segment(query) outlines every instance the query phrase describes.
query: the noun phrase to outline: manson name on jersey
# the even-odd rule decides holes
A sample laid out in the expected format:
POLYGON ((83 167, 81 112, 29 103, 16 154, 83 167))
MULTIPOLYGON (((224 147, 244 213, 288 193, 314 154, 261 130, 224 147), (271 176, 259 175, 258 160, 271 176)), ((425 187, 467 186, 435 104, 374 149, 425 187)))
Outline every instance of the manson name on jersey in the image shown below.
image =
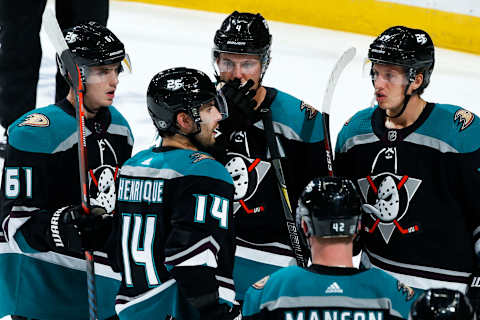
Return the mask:
POLYGON ((158 203, 163 203, 163 196, 164 180, 160 179, 138 179, 120 178, 118 190, 118 201, 135 202, 158 203))
POLYGON ((365 311, 359 310, 355 311, 341 310, 299 310, 296 312, 285 312, 285 320, 384 320, 384 311, 365 311))

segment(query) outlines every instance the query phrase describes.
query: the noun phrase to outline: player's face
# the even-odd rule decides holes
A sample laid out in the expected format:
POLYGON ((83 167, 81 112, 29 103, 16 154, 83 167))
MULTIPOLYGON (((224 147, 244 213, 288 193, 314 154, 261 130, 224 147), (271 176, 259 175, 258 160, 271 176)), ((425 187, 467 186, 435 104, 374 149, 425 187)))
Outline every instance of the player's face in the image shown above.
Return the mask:
POLYGON ((99 110, 102 107, 108 106, 112 104, 117 86, 119 82, 118 77, 120 69, 120 63, 110 64, 111 65, 95 66, 89 67, 88 73, 86 77, 86 93, 84 97, 84 103, 91 110, 95 112, 99 110))
POLYGON ((260 81, 262 67, 261 64, 259 55, 243 54, 239 54, 221 53, 216 61, 221 80, 227 81, 232 80, 236 78, 240 79, 242 84, 246 82, 251 78, 255 83, 253 89, 258 88, 260 81))
POLYGON ((200 132, 195 135, 196 140, 204 147, 208 147, 212 146, 215 142, 215 138, 219 124, 219 122, 222 118, 221 114, 215 105, 215 101, 211 101, 210 103, 205 104, 200 107, 200 120, 201 118, 200 127, 200 132))
POLYGON ((380 64, 374 64, 372 70, 372 79, 374 82, 375 93, 378 104, 382 109, 387 110, 395 111, 402 108, 405 97, 404 93, 406 85, 408 84, 404 69, 400 66, 380 64))

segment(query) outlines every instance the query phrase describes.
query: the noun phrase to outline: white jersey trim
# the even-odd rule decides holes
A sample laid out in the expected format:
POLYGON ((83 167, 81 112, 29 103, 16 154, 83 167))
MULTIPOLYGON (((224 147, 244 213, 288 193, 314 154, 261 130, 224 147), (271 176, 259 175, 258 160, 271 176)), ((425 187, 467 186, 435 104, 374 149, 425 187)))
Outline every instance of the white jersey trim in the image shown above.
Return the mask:
POLYGON ((211 235, 201 240, 194 245, 187 249, 172 256, 165 257, 165 264, 177 266, 189 266, 206 265, 210 267, 217 268, 217 254, 220 249, 220 246, 211 235), (197 249, 207 244, 208 243, 212 244, 216 250, 215 249, 215 253, 210 247, 203 249, 200 253, 193 256, 177 264, 172 264, 173 261, 189 255, 191 253, 197 249))
POLYGON ((237 245, 236 250, 235 256, 249 260, 275 266, 284 267, 290 266, 296 264, 294 257, 271 253, 264 251, 258 250, 237 245))
MULTIPOLYGON (((460 291, 465 293, 467 288, 467 284, 456 282, 445 281, 432 279, 397 273, 379 267, 371 262, 367 254, 363 252, 361 259, 361 263, 368 268, 377 268, 391 275, 404 284, 411 287, 426 290, 433 288, 446 288, 460 291)), ((469 273, 453 271, 428 267, 405 264, 391 261, 368 252, 373 257, 387 264, 390 264, 395 266, 399 266, 411 269, 421 270, 448 275, 454 275, 468 277, 469 273)))
POLYGON ((134 297, 130 297, 119 295, 115 298, 118 300, 128 300, 129 302, 122 304, 115 304, 115 310, 118 315, 127 308, 128 308, 134 305, 142 302, 162 292, 177 282, 175 279, 171 279, 163 283, 159 286, 148 291, 140 295, 134 297))
POLYGON ((152 178, 156 178, 171 179, 184 176, 182 174, 172 169, 159 169, 155 168, 138 166, 124 165, 121 169, 121 175, 131 175, 137 177, 152 178))

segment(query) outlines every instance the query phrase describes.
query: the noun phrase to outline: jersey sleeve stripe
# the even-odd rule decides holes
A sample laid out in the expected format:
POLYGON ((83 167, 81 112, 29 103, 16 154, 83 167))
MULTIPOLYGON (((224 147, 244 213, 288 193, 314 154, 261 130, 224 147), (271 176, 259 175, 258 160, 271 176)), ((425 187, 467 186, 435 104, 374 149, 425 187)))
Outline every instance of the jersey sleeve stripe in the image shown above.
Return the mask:
POLYGON ((365 250, 365 254, 362 255, 362 265, 368 268, 375 267, 384 270, 408 286, 425 290, 434 287, 442 287, 457 290, 464 292, 467 286, 468 280, 470 273, 456 271, 422 266, 413 265, 392 261, 384 258, 365 250))
POLYGON ((188 249, 165 258, 165 264, 169 266, 189 266, 204 265, 215 268, 217 267, 217 254, 220 248, 219 244, 215 240, 212 236, 210 236, 201 240, 188 249))
POLYGON ((108 127, 107 132, 112 134, 126 136, 129 145, 133 145, 133 138, 130 131, 128 127, 122 125, 114 124, 113 123, 108 127))
POLYGON ((366 133, 368 134, 363 134, 354 136, 347 139, 344 144, 340 147, 340 152, 346 152, 350 150, 353 147, 357 145, 372 143, 379 141, 379 138, 373 133, 366 133))
POLYGON ((235 299, 235 292, 234 281, 231 279, 216 275, 215 277, 217 280, 219 287, 218 292, 219 290, 219 297, 220 299, 230 303, 234 303, 235 299))
POLYGON ((160 294, 167 289, 176 283, 175 279, 170 279, 159 286, 137 296, 131 297, 126 296, 122 295, 117 295, 115 303, 115 310, 117 314, 130 307, 134 305, 142 302, 156 295, 160 294))

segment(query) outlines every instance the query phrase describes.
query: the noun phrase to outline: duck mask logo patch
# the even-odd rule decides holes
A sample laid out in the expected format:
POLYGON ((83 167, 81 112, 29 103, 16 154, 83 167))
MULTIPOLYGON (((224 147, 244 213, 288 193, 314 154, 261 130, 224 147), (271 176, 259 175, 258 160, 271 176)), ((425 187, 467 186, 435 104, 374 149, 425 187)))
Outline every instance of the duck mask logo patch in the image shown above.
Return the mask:
POLYGON ((367 220, 363 222, 365 232, 373 233, 378 229, 387 244, 396 228, 403 235, 419 231, 419 225, 405 226, 400 222, 407 214, 410 202, 418 189, 422 181, 405 175, 397 174, 397 153, 396 148, 384 148, 376 155, 372 168, 372 174, 357 181, 365 203, 362 207, 363 211, 371 217, 373 224, 369 224, 367 220))

